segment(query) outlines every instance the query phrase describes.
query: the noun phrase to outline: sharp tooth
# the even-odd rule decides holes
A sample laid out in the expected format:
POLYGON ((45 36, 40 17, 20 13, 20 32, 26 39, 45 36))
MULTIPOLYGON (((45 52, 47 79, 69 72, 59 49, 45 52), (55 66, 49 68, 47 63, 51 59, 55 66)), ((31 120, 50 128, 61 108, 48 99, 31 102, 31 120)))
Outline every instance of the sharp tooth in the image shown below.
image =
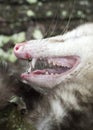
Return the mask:
POLYGON ((31 68, 30 67, 27 71, 28 75, 31 71, 31 68))
POLYGON ((53 63, 54 67, 56 64, 54 61, 53 63))
POLYGON ((47 70, 45 74, 48 75, 49 74, 47 70))
POLYGON ((34 68, 35 68, 35 66, 37 59, 35 58, 33 58, 31 63, 31 67, 34 68))
POLYGON ((27 73, 30 73, 32 68, 31 65, 31 63, 29 63, 29 67, 30 66, 28 70, 27 69, 27 73))

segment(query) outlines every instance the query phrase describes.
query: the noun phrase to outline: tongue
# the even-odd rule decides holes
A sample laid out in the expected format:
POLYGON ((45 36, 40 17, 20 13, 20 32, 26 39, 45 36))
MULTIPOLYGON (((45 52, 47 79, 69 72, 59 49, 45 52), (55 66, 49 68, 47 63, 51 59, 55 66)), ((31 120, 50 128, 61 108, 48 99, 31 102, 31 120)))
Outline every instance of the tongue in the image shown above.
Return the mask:
POLYGON ((32 72, 34 74, 45 74, 46 71, 44 70, 37 70, 32 72))

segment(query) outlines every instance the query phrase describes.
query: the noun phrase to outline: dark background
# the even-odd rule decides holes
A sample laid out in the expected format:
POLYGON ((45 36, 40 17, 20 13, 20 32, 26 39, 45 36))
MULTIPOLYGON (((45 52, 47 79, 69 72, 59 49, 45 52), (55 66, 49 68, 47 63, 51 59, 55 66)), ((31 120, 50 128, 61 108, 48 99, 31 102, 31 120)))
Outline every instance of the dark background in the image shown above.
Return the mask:
POLYGON ((92 22, 93 18, 93 0, 0 0, 0 34, 10 35, 14 33, 17 33, 23 31, 27 32, 30 28, 30 38, 33 31, 37 26, 42 32, 44 36, 45 35, 47 31, 47 34, 49 37, 52 32, 52 35, 62 33, 62 31, 66 26, 68 23, 69 21, 69 25, 68 28, 72 28, 72 27, 76 26, 85 22, 92 22))

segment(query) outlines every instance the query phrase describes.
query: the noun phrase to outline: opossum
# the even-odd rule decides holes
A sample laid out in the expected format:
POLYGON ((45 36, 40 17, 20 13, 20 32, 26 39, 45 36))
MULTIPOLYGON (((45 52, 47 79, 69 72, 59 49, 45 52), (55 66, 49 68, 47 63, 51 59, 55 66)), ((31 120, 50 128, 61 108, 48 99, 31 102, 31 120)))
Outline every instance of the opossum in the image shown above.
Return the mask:
MULTIPOLYGON (((26 117, 29 123, 31 123, 30 122, 34 124, 37 130, 93 130, 93 28, 93 23, 88 23, 77 27, 77 28, 62 35, 57 36, 38 40, 32 40, 24 42, 25 43, 16 44, 14 48, 14 52, 16 56, 20 59, 26 60, 29 61, 30 67, 27 71, 28 72, 21 74, 21 78, 26 81, 27 84, 32 87, 39 93, 40 93, 38 100, 35 100, 34 104, 33 105, 33 109, 30 109, 31 105, 30 105, 29 109, 29 113, 26 117)), ((29 100, 29 105, 31 102, 36 95, 31 99, 30 97, 29 100)), ((33 93, 29 94, 33 95, 33 93)))

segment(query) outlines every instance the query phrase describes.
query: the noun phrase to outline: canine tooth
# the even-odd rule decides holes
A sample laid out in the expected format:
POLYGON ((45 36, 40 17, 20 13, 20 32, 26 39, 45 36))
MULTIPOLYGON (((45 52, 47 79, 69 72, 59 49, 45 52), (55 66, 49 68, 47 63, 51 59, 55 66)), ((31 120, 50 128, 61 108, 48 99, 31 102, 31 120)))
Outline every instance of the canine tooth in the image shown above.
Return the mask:
POLYGON ((27 71, 28 75, 31 71, 31 70, 30 67, 27 71))
POLYGON ((28 65, 30 66, 29 69, 28 68, 27 73, 30 73, 32 68, 31 65, 31 64, 28 65))
POLYGON ((36 58, 33 58, 31 63, 31 67, 34 68, 37 60, 36 58))

